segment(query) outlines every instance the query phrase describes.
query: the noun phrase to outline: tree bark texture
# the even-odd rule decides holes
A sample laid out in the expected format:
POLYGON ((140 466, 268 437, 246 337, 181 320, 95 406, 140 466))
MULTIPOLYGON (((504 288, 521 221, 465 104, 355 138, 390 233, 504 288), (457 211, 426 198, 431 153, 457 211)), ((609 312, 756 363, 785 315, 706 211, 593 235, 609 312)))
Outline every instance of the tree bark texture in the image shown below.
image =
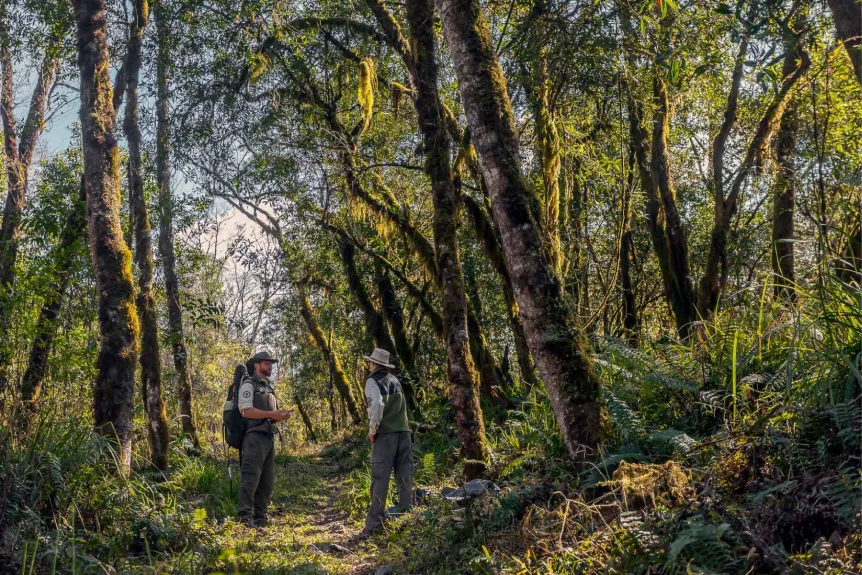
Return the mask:
POLYGON ((294 402, 296 406, 305 427, 308 439, 312 441, 317 441, 317 437, 313 427, 312 422, 306 409, 300 398, 298 393, 294 393, 294 402))
POLYGON ((98 371, 93 394, 95 429, 116 442, 120 472, 127 476, 130 471, 133 430, 134 384, 139 324, 134 302, 135 296, 131 265, 131 254, 124 240, 119 216, 120 198, 119 152, 114 133, 114 114, 109 73, 106 10, 104 0, 73 0, 77 33, 77 48, 81 82, 80 92, 81 106, 80 115, 87 203, 88 234, 99 304, 100 346, 97 365, 98 371))
MULTIPOLYGON (((545 243, 550 263, 558 275, 562 273, 563 257, 559 234, 560 206, 560 191, 559 178, 561 167, 560 145, 559 136, 551 112, 549 100, 549 80, 547 66, 546 50, 544 46, 537 46, 533 86, 528 86, 527 92, 533 109, 538 157, 540 161, 542 184, 540 201, 541 211, 540 221, 544 234, 545 243)), ((537 2, 535 10, 542 6, 538 21, 543 23, 544 2, 537 2)), ((530 78, 525 78, 525 82, 530 82, 530 78)))
POLYGON ((37 141, 44 128, 43 122, 48 103, 49 93, 58 69, 58 48, 61 38, 53 36, 50 40, 35 82, 26 119, 19 135, 14 114, 14 67, 7 20, 7 6, 4 1, 0 6, 0 105, 0 116, 2 120, 4 145, 3 155, 7 180, 7 190, 0 226, 0 394, 6 389, 9 376, 9 365, 12 355, 8 334, 11 321, 10 310, 14 295, 15 271, 22 217, 26 201, 29 171, 37 141))
POLYGON ((862 4, 857 0, 826 0, 832 13, 838 36, 842 41, 851 61, 856 79, 862 84, 862 4))
MULTIPOLYGON (((704 274, 700 282, 697 300, 697 311, 705 319, 719 306, 719 298, 726 284, 729 269, 728 254, 728 242, 732 219, 736 212, 738 198, 744 182, 753 170, 782 118, 793 87, 810 66, 810 60, 806 52, 800 48, 798 58, 784 69, 780 87, 761 117, 736 174, 727 187, 723 177, 726 134, 736 120, 736 100, 742 73, 742 58, 738 58, 724 121, 721 130, 713 142, 713 168, 715 203, 715 219, 704 274)), ((797 46, 801 46, 797 37, 794 42, 797 46)), ((740 53, 744 58, 744 52, 741 47, 740 53)))
POLYGON ((598 382, 594 374, 583 335, 569 327, 570 311, 563 304, 560 285, 543 247, 541 230, 530 209, 530 203, 535 194, 523 176, 519 159, 517 134, 505 80, 492 43, 488 26, 477 0, 439 0, 438 4, 448 45, 453 58, 472 138, 492 200, 494 219, 499 229, 513 288, 519 305, 530 350, 545 383, 566 446, 572 459, 581 459, 596 449, 601 439, 600 402, 598 382))
POLYGON ((633 347, 637 347, 638 321, 631 267, 634 254, 634 246, 631 225, 632 211, 632 198, 634 190, 634 175, 635 153, 634 146, 630 146, 629 155, 627 181, 623 190, 622 199, 623 234, 622 234, 619 254, 623 301, 623 337, 633 347))
POLYGON ((395 351, 402 363, 405 371, 413 371, 415 363, 415 358, 407 335, 407 331, 404 321, 403 311, 387 269, 376 259, 374 263, 375 271, 375 283, 381 303, 381 308, 385 316, 391 332, 395 351))
POLYGON ((156 178, 158 190, 159 224, 159 236, 158 247, 163 269, 168 315, 168 332, 179 390, 179 403, 183 434, 190 438, 195 448, 200 447, 193 415, 193 397, 188 365, 188 354, 184 338, 182 312, 180 301, 180 284, 176 268, 173 227, 173 201, 171 189, 169 97, 169 79, 171 34, 168 11, 164 9, 163 2, 158 2, 154 8, 158 50, 156 75, 157 85, 156 114, 156 178))
MULTIPOLYGON (((795 199, 798 182, 795 158, 799 125, 798 100, 792 95, 781 118, 776 140, 775 160, 777 169, 773 202, 772 249, 771 257, 775 288, 775 297, 791 300, 795 300, 794 229, 795 199)), ((803 57, 801 48, 798 43, 791 40, 784 43, 786 52, 782 69, 782 76, 787 77, 791 75, 803 57)))
POLYGON ((356 266, 354 245, 346 238, 340 237, 337 241, 339 254, 341 255, 343 265, 348 282, 348 286, 365 318, 366 332, 373 340, 375 345, 390 352, 390 360, 396 368, 399 373, 409 409, 415 409, 413 386, 413 377, 408 371, 388 330, 386 318, 375 306, 362 281, 356 266))
POLYGON ((38 412, 38 402, 47 372, 48 361, 50 357, 57 328, 57 321, 73 269, 79 242, 83 242, 86 230, 86 196, 84 180, 82 176, 78 194, 61 231, 60 241, 56 249, 53 267, 54 276, 51 288, 41 309, 36 327, 36 332, 29 356, 28 363, 21 384, 22 401, 30 418, 38 412))
POLYGON ((653 93, 655 112, 654 128, 652 136, 650 170, 652 186, 661 202, 665 239, 670 292, 669 297, 679 331, 684 336, 688 335, 690 326, 696 318, 695 293, 691 277, 687 237, 676 202, 676 194, 670 174, 670 164, 667 139, 669 128, 670 105, 666 87, 661 75, 665 72, 656 66, 653 81, 653 93))
POLYGON ((156 469, 164 470, 168 467, 169 427, 165 406, 161 394, 161 365, 153 279, 152 233, 144 193, 143 170, 141 151, 141 136, 138 119, 138 85, 142 60, 142 45, 144 31, 148 23, 149 7, 147 0, 137 0, 135 4, 134 20, 131 26, 126 61, 126 101, 123 127, 128 144, 129 155, 128 168, 130 205, 133 217, 135 245, 134 257, 139 273, 136 303, 141 325, 140 361, 142 399, 146 416, 151 462, 156 469))
POLYGON ((431 181, 434 208, 433 223, 438 280, 441 287, 444 330, 447 347, 447 365, 451 396, 461 447, 461 455, 466 460, 464 474, 468 480, 484 474, 488 459, 488 450, 482 413, 479 401, 479 379, 470 350, 467 301, 457 239, 457 228, 459 204, 450 161, 451 142, 444 124, 437 87, 438 76, 433 28, 433 0, 407 0, 407 14, 415 56, 417 95, 415 103, 426 156, 425 170, 431 181))
POLYGON ((297 291, 297 296, 300 306, 300 312, 313 339, 318 346, 331 369, 333 378, 333 383, 346 405, 354 424, 358 425, 362 419, 352 394, 350 381, 342 366, 338 357, 330 346, 325 334, 318 323, 317 319, 305 290, 304 282, 297 282, 295 286, 297 291))
POLYGON ((463 193, 462 198, 467 212, 470 216, 473 223, 474 232, 487 257, 499 275, 504 298, 506 306, 522 380, 527 386, 531 387, 538 384, 535 372, 535 367, 532 360, 521 320, 517 302, 514 295, 509 274, 502 251, 499 233, 492 221, 488 217, 485 209, 473 197, 463 193))

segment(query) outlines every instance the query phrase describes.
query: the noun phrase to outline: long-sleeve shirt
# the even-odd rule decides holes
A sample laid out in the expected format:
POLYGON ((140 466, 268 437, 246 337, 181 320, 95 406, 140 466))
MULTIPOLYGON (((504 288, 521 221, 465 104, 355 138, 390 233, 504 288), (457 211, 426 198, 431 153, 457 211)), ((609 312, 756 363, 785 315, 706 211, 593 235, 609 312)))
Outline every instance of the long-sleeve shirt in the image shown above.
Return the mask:
POLYGON ((372 435, 376 434, 384 413, 385 403, 384 399, 377 384, 374 379, 368 378, 365 384, 365 393, 368 410, 369 420, 369 434, 372 435))

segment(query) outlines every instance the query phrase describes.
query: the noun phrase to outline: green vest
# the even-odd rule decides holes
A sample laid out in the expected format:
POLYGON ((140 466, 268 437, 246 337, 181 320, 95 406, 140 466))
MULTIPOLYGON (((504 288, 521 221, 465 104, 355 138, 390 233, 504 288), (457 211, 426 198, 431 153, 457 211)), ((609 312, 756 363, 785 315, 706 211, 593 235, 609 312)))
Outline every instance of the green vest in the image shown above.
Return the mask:
POLYGON ((378 434, 410 431, 407 415, 406 403, 400 382, 390 373, 381 368, 369 376, 376 384, 380 392, 385 405, 381 421, 377 429, 378 434))
MULTIPOLYGON (((277 410, 277 401, 273 390, 268 378, 262 377, 255 372, 250 379, 254 388, 253 407, 266 411, 273 411, 277 410)), ((246 418, 247 422, 247 429, 252 429, 270 420, 252 419, 246 418)))

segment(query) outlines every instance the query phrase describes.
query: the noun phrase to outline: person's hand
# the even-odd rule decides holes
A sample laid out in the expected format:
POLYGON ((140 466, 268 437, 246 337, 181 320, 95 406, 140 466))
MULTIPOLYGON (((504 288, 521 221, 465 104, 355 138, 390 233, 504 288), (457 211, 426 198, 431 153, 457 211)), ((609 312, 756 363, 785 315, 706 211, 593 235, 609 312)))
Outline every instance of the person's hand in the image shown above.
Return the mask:
POLYGON ((290 410, 280 410, 273 412, 274 414, 273 418, 272 418, 275 422, 279 422, 283 420, 288 419, 290 415, 290 410))
POLYGON ((374 442, 375 434, 371 433, 369 433, 368 436, 370 442, 372 443, 374 442))

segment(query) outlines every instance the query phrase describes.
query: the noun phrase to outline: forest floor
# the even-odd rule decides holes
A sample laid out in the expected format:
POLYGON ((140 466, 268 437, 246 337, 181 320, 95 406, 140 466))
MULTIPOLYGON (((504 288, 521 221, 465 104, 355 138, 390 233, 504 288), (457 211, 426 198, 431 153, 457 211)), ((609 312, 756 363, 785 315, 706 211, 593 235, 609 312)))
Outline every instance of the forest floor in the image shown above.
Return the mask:
MULTIPOLYGON (((323 445, 313 447, 302 454, 277 456, 276 484, 270 510, 270 522, 265 528, 250 528, 229 519, 209 525, 204 564, 195 566, 206 572, 214 568, 227 572, 257 572, 304 575, 328 574, 339 575, 374 573, 381 562, 379 547, 387 539, 385 533, 363 540, 358 537, 362 527, 361 521, 352 519, 343 502, 354 494, 348 494, 353 488, 348 483, 357 463, 355 458, 343 462, 344 451, 323 445)), ((237 463, 232 463, 230 470, 234 487, 239 477, 237 463)))
POLYGON ((442 488, 460 483, 457 441, 441 412, 429 410, 416 432, 414 485, 429 491, 425 504, 388 523, 382 532, 364 540, 358 538, 369 502, 369 444, 362 430, 344 431, 328 442, 279 446, 269 526, 258 530, 235 521, 239 472, 235 450, 226 450, 220 440, 206 444, 207 455, 190 456, 181 440, 173 443, 169 471, 155 473, 141 464, 126 481, 118 479, 100 438, 93 436, 87 419, 66 426, 40 425, 30 441, 0 460, 0 572, 53 575, 128 574, 371 575, 386 564, 398 575, 578 575, 663 573, 667 575, 760 573, 841 575, 862 572, 862 539, 860 535, 859 402, 825 409, 820 417, 809 416, 794 428, 789 410, 759 417, 730 434, 713 433, 672 458, 661 453, 660 435, 649 436, 655 456, 624 444, 578 472, 557 443, 556 420, 545 402, 533 401, 510 414, 504 427, 489 426, 493 450, 487 474, 502 490, 498 496, 483 496, 462 506, 438 496, 442 488))

